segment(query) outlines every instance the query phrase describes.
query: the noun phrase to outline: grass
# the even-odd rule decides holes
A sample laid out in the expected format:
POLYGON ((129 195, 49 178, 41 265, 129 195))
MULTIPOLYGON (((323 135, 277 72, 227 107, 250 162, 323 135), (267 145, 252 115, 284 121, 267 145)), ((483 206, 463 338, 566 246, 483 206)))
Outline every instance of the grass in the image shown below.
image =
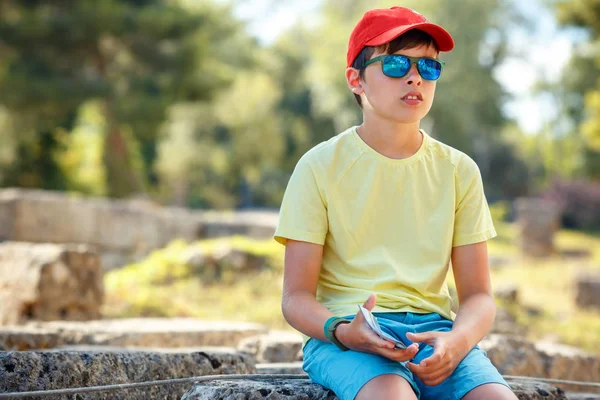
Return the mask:
POLYGON ((600 235, 564 230, 558 232, 555 238, 556 255, 545 259, 533 259, 520 255, 516 245, 510 243, 516 236, 515 227, 507 224, 496 223, 499 228, 499 241, 493 240, 489 243, 489 252, 491 256, 508 257, 513 260, 508 266, 492 270, 492 286, 513 285, 518 289, 520 307, 508 306, 509 312, 516 317, 518 322, 529 329, 529 338, 533 340, 546 339, 583 348, 591 352, 600 353, 600 310, 588 311, 579 308, 576 303, 576 281, 579 274, 586 273, 600 273, 600 235), (589 257, 571 258, 563 254, 582 251, 589 252, 589 257), (539 310, 539 314, 526 312, 526 309, 539 310), (508 238, 501 235, 508 234, 508 238))
POLYGON ((102 310, 103 315, 108 318, 137 317, 191 317, 209 320, 235 320, 261 323, 273 329, 291 329, 285 321, 280 310, 282 286, 283 246, 271 241, 259 241, 238 236, 234 237, 201 241, 191 244, 180 241, 175 241, 165 248, 154 252, 144 260, 121 269, 108 272, 105 277, 105 285, 106 295, 102 310), (258 271, 238 271, 223 262, 222 276, 216 281, 209 267, 204 270, 186 264, 185 259, 190 249, 199 249, 205 254, 212 254, 225 248, 229 248, 247 252, 266 259, 264 268, 258 271))
MULTIPOLYGON (((105 278, 106 296, 102 314, 108 318, 151 316, 173 317, 184 316, 212 320, 236 320, 262 323, 272 329, 290 329, 280 312, 282 281, 283 247, 271 240, 261 241, 240 237, 233 237, 198 242, 190 244, 176 240, 164 249, 156 251, 143 261, 108 273, 105 278), (186 265, 185 256, 191 248, 210 254, 223 248, 233 248, 265 258, 264 267, 258 271, 238 271, 225 265, 219 281, 201 267, 186 265)), ((492 281, 494 288, 510 283, 518 288, 520 306, 503 305, 515 316, 518 322, 528 328, 528 337, 533 340, 548 339, 582 348, 598 354, 600 347, 600 311, 587 311, 579 309, 575 302, 575 279, 580 272, 600 271, 600 235, 565 230, 558 232, 555 242, 558 253, 547 259, 531 259, 521 256, 516 245, 517 228, 509 223, 495 222, 499 236, 488 243, 489 256, 506 258, 511 261, 505 266, 492 269, 492 281), (571 250, 585 250, 591 253, 588 258, 570 258, 559 255, 571 250), (540 312, 534 313, 525 311, 534 309, 540 312)), ((452 277, 449 273, 449 283, 452 284, 452 277)))

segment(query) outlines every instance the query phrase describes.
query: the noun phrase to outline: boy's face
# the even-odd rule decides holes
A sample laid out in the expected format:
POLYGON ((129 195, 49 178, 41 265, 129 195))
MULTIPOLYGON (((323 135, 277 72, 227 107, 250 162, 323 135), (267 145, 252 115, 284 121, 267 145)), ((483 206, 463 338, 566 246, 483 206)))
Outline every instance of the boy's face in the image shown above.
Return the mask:
MULTIPOLYGON (((363 113, 369 113, 376 117, 400 123, 412 123, 420 121, 429 111, 432 105, 437 81, 424 80, 417 70, 416 64, 412 65, 408 73, 400 78, 394 78, 384 75, 381 62, 377 62, 365 67, 364 79, 359 79, 358 69, 349 68, 346 73, 349 86, 353 92, 362 96, 363 113), (406 98, 409 94, 418 96, 417 100, 406 98)), ((409 49, 403 49, 394 53, 418 58, 422 57, 437 58, 439 53, 432 46, 423 46, 409 49)), ((381 55, 381 53, 375 53, 371 58, 381 55)))

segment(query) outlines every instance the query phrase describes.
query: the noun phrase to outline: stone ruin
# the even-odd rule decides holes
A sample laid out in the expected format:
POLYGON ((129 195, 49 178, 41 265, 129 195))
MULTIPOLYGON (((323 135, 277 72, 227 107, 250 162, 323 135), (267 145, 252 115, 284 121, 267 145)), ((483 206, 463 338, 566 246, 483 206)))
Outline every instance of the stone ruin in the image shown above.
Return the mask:
POLYGON ((590 273, 580 274, 576 280, 576 303, 580 308, 600 311, 600 272, 594 274, 590 273))
POLYGON ((560 226, 560 208, 556 205, 548 200, 533 198, 520 198, 515 201, 515 205, 517 214, 517 224, 519 231, 519 246, 523 254, 534 257, 547 257, 556 253, 554 245, 554 237, 556 232, 560 226))
MULTIPOLYGON (((271 237, 276 220, 267 215, 223 215, 157 208, 147 203, 74 198, 60 194, 31 191, 0 190, 0 240, 10 240, 0 244, 0 326, 0 357, 0 393, 70 388, 210 375, 247 374, 302 374, 301 335, 288 331, 270 331, 262 325, 236 322, 211 322, 185 318, 173 319, 148 318, 138 319, 103 320, 99 314, 103 296, 102 276, 104 271, 134 260, 178 237, 190 240, 238 233, 256 237, 271 237)), ((76 395, 75 398, 98 399, 162 398, 169 399, 337 399, 334 393, 306 379, 286 379, 271 377, 263 380, 250 379, 234 381, 222 380, 76 395)), ((569 348, 531 343, 513 336, 491 335, 479 344, 503 374, 600 382, 600 357, 569 348)), ((520 399, 600 399, 600 394, 577 395, 588 388, 561 387, 536 381, 510 378, 510 383, 520 399)), ((503 288, 496 295, 509 302, 518 301, 515 288, 503 288)), ((508 317, 502 319, 495 330, 511 332, 512 323, 508 317)), ((231 262, 245 258, 237 254, 231 254, 231 262)), ((191 260, 202 259, 202 254, 190 254, 191 260)))
POLYGON ((74 243, 87 245, 99 255, 105 271, 145 258, 152 250, 161 248, 174 239, 194 240, 221 236, 244 235, 256 238, 270 238, 274 232, 277 220, 277 212, 260 211, 232 212, 194 211, 182 208, 160 207, 153 203, 138 200, 132 201, 82 197, 62 193, 38 190, 2 189, 0 193, 0 241, 13 241, 37 243, 69 244, 74 243))
POLYGON ((63 245, 5 242, 0 244, 0 325, 19 324, 32 320, 48 321, 53 320, 87 320, 100 318, 100 307, 103 301, 104 291, 102 266, 98 255, 84 245, 63 245))
MULTIPOLYGON (((269 331, 259 324, 211 322, 188 319, 143 319, 81 322, 40 322, 23 326, 0 327, 0 342, 8 351, 0 352, 0 393, 81 387, 213 375, 244 374, 304 374, 301 368, 301 336, 295 331, 269 331), (17 351, 18 347, 30 351, 17 351)), ((246 379, 233 381, 218 379, 206 382, 171 385, 84 394, 77 398, 96 399, 164 398, 170 399, 337 399, 334 393, 306 379, 271 377, 258 380, 250 377, 246 379)), ((512 376, 528 376, 600 382, 600 358, 570 347, 536 343, 500 335, 491 335, 479 343, 502 374, 512 376)), ((551 384, 520 378, 506 379, 520 399, 600 399, 600 393, 577 394, 590 388, 551 384)))

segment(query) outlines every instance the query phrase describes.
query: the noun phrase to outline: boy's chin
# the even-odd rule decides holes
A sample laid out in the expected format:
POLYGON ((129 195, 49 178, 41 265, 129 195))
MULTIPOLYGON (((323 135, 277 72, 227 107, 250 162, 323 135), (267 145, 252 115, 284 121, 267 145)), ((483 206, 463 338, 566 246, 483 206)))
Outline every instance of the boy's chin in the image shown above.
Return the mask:
POLYGON ((417 123, 421 121, 426 115, 426 113, 394 113, 389 116, 389 119, 393 121, 394 122, 401 124, 406 124, 417 123))

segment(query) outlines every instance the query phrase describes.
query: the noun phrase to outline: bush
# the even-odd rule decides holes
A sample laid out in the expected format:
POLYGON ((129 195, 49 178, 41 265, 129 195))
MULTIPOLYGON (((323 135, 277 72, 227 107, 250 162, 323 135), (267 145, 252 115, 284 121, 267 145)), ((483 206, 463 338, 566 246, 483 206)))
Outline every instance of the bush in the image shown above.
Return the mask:
POLYGON ((596 230, 600 229, 600 183, 591 181, 555 181, 550 188, 541 197, 551 200, 555 202, 561 207, 562 215, 562 225, 567 228, 592 230, 596 230))

